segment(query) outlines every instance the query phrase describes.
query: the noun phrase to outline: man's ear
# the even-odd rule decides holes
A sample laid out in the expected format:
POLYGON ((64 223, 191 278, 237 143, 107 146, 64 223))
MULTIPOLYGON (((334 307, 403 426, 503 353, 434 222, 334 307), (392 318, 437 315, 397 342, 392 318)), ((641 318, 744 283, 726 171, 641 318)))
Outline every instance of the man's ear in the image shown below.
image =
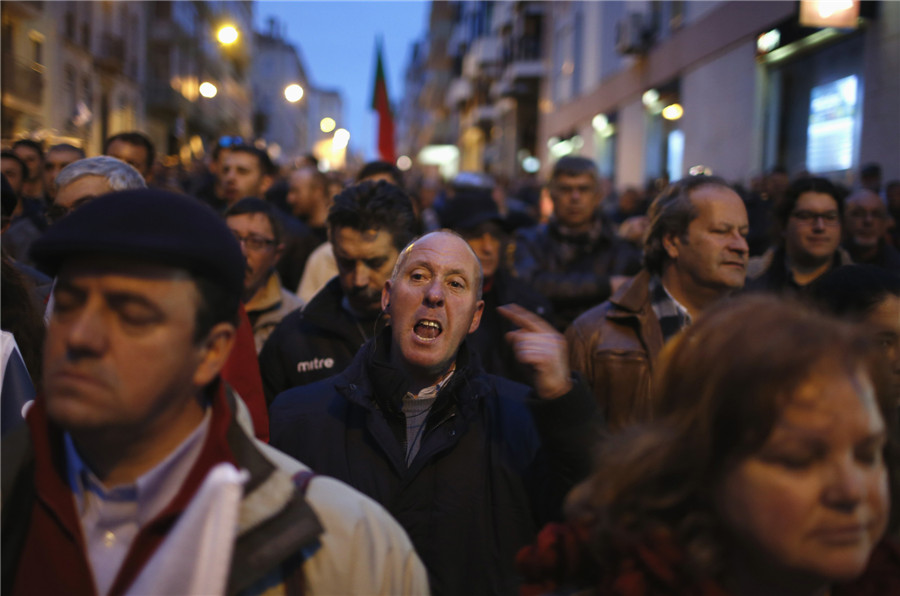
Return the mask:
POLYGON ((280 260, 284 254, 285 249, 287 244, 281 243, 275 246, 275 264, 277 265, 280 260))
POLYGON ((479 300, 476 304, 476 308, 474 313, 472 322, 470 325, 468 333, 473 333, 479 327, 481 318, 484 310, 484 300, 479 300))
POLYGON ((236 329, 231 323, 221 322, 213 326, 206 337, 198 347, 200 360, 194 374, 194 384, 198 387, 204 387, 214 379, 224 367, 235 341, 236 335, 236 329))
POLYGON ((259 193, 261 199, 263 196, 274 182, 274 177, 269 175, 264 175, 261 180, 259 193))
POLYGON ((381 301, 381 306, 383 311, 386 311, 390 304, 391 280, 386 280, 382 290, 381 301))
POLYGON ((663 236, 662 241, 664 249, 669 257, 673 260, 677 259, 680 242, 676 235, 672 234, 667 234, 663 236))

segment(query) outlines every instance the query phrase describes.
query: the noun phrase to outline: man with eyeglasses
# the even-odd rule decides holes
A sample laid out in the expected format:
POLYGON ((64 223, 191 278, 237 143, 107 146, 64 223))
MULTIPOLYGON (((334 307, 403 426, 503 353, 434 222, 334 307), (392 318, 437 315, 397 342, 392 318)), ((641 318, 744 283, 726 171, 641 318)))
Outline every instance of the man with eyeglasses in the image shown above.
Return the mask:
POLYGON ((846 200, 844 222, 846 232, 844 245, 855 263, 873 264, 900 273, 900 252, 886 242, 888 229, 892 219, 885 203, 875 191, 863 188, 850 195, 846 200))
POLYGON ((601 199, 598 172, 594 163, 585 157, 566 156, 555 163, 548 188, 553 204, 553 215, 548 223, 521 230, 517 233, 514 270, 516 275, 527 282, 551 302, 555 316, 553 322, 559 330, 563 330, 582 312, 604 301, 626 280, 640 270, 640 256, 638 251, 625 241, 615 236, 612 227, 602 219, 598 211, 601 199))
POLYGON ((261 199, 245 198, 232 205, 225 213, 226 224, 239 242, 246 261, 243 300, 253 329, 256 351, 258 355, 269 335, 287 314, 301 307, 303 303, 296 295, 283 288, 276 267, 284 252, 284 229, 273 205, 261 199))
POLYGON ((747 290, 790 294, 805 293, 805 288, 825 273, 838 266, 853 262, 850 255, 840 247, 842 228, 843 198, 838 189, 827 179, 815 177, 798 179, 790 185, 784 197, 775 207, 775 216, 781 232, 781 242, 762 255, 751 259, 748 268, 747 290))

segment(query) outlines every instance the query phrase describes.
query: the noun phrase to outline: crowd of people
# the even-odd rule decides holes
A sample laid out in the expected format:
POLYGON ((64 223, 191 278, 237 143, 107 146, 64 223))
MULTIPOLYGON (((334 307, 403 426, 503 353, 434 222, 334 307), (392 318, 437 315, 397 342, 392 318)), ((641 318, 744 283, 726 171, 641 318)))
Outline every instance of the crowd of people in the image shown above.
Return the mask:
POLYGON ((204 167, 181 172, 163 168, 148 137, 134 130, 109 137, 100 156, 87 156, 79 147, 21 139, 2 152, 2 411, 2 592, 14 594, 201 594, 236 593, 390 594, 831 595, 900 594, 899 490, 900 367, 900 181, 882 185, 880 167, 868 164, 853 187, 777 168, 744 186, 705 174, 615 191, 585 157, 560 157, 544 185, 531 180, 512 185, 468 171, 448 181, 409 178, 388 162, 368 162, 357 172, 321 172, 312 157, 278 169, 264 149, 237 137, 220 137, 204 167))

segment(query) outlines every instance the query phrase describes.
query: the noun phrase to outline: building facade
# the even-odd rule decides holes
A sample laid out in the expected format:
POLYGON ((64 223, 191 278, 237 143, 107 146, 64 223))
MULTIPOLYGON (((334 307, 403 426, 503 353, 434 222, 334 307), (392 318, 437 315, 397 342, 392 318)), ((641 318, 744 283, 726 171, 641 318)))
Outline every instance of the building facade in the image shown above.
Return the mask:
POLYGON ((105 2, 23 2, 11 1, 2 3, 3 40, 2 135, 5 141, 28 134, 50 143, 67 142, 83 147, 90 153, 100 153, 104 137, 119 131, 140 128, 146 124, 143 90, 146 62, 146 8, 143 3, 105 2))
POLYGON ((552 22, 549 76, 541 84, 538 153, 545 169, 562 154, 573 152, 592 157, 617 186, 641 185, 658 178, 678 179, 695 169, 709 171, 734 181, 744 181, 775 166, 785 166, 792 176, 805 171, 851 184, 861 164, 881 161, 886 178, 900 177, 900 76, 900 6, 893 2, 847 3, 862 11, 840 27, 806 21, 800 11, 807 9, 828 14, 824 3, 770 2, 636 2, 552 3, 548 7, 552 22))
POLYGON ((807 171, 851 184, 861 164, 880 161, 886 179, 900 179, 900 3, 885 1, 832 3, 802 0, 688 2, 680 0, 579 1, 442 2, 433 4, 428 65, 445 65, 443 71, 429 72, 420 105, 431 114, 432 132, 417 139, 417 149, 451 139, 458 153, 459 167, 511 178, 538 170, 545 176, 559 156, 573 153, 591 157, 616 187, 642 186, 655 180, 678 179, 692 171, 710 171, 738 183, 779 165, 794 175, 807 171), (437 73, 449 73, 449 82, 437 85, 437 73))

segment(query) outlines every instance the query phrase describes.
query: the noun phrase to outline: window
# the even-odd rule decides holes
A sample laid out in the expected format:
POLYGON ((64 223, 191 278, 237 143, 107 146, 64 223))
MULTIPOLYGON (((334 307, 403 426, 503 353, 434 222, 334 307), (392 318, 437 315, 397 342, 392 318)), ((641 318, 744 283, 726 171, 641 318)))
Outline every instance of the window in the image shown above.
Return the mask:
POLYGON ((31 41, 31 47, 32 59, 34 63, 39 64, 43 64, 43 45, 42 41, 32 38, 31 41))

